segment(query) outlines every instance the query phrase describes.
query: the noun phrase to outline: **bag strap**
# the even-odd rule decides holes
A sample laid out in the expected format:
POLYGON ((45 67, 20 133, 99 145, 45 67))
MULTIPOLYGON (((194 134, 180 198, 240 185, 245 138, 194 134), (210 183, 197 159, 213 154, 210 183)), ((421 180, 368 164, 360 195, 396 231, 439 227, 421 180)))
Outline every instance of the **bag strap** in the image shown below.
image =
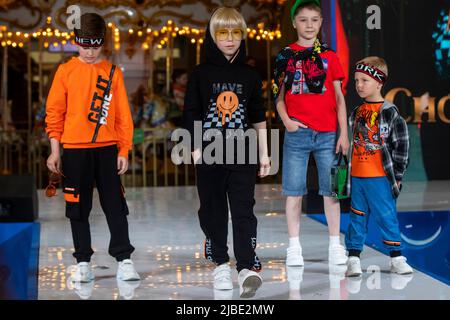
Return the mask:
POLYGON ((108 83, 103 95, 102 102, 98 119, 94 133, 91 143, 95 143, 97 138, 98 132, 101 126, 100 120, 101 120, 102 113, 103 109, 103 103, 105 99, 106 96, 109 95, 110 89, 111 91, 112 81, 116 67, 115 63, 114 65, 113 63, 110 71, 108 83))
POLYGON ((342 161, 342 159, 344 159, 345 165, 349 166, 348 165, 348 159, 346 155, 345 155, 341 152, 340 151, 338 158, 338 160, 337 165, 341 165, 342 161))

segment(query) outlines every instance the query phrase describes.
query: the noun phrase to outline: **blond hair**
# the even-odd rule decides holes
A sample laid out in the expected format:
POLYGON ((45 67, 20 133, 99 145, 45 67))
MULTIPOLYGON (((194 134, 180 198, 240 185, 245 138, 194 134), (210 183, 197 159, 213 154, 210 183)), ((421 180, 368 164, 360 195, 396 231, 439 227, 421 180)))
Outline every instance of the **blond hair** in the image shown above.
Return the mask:
POLYGON ((357 62, 356 64, 364 64, 378 69, 383 72, 386 76, 387 78, 388 74, 388 67, 386 62, 383 58, 376 56, 369 56, 357 62))
POLYGON ((212 14, 210 21, 210 33, 215 42, 215 34, 217 30, 230 28, 233 29, 238 28, 243 30, 244 39, 246 38, 247 32, 247 26, 245 21, 242 15, 236 9, 228 7, 220 7, 212 14))

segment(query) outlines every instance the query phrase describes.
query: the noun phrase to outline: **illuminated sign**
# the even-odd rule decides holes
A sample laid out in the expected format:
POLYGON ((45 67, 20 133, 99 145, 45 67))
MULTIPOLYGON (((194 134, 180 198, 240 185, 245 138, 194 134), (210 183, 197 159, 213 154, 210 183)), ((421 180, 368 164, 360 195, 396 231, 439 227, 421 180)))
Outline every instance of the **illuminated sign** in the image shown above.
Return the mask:
MULTIPOLYGON (((418 123, 422 122, 422 114, 428 114, 428 118, 427 122, 432 123, 436 123, 436 116, 444 123, 450 124, 450 117, 446 117, 445 108, 450 108, 450 94, 447 95, 440 98, 437 102, 435 97, 429 97, 425 95, 422 97, 413 97, 414 105, 414 116, 405 117, 406 122, 418 123)), ((396 97, 398 93, 404 93, 408 97, 412 97, 411 91, 405 88, 399 87, 401 88, 395 88, 389 91, 386 96, 386 100, 393 102, 396 97)))

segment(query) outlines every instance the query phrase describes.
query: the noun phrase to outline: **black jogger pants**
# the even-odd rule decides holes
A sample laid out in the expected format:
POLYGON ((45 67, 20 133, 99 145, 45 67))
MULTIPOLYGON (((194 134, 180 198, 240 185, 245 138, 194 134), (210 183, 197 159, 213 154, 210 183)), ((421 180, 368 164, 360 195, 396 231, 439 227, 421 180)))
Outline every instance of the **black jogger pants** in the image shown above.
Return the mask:
POLYGON ((117 165, 118 150, 116 145, 104 147, 77 149, 64 149, 62 158, 63 184, 63 190, 66 202, 66 215, 70 220, 75 251, 73 255, 78 262, 89 262, 93 253, 91 246, 91 239, 89 217, 92 205, 94 182, 98 190, 101 205, 106 217, 111 236, 109 246, 109 254, 119 261, 129 259, 134 247, 130 244, 127 219, 128 209, 122 185, 118 174, 117 165))

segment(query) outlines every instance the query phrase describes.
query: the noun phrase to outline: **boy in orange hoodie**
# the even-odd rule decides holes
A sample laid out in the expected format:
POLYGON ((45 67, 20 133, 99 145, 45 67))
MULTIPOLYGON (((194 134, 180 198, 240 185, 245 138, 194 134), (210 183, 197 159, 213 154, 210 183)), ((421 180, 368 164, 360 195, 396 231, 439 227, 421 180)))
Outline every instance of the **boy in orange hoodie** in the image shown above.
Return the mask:
POLYGON ((46 131, 51 141, 51 154, 46 162, 49 170, 63 175, 63 190, 66 202, 66 215, 70 220, 75 250, 74 255, 77 261, 77 267, 72 280, 76 282, 87 283, 95 280, 90 261, 92 254, 89 215, 91 210, 94 181, 98 190, 101 206, 105 214, 111 235, 109 252, 118 262, 117 279, 126 281, 140 279, 130 258, 134 249, 129 240, 127 215, 128 209, 119 175, 124 174, 128 168, 128 153, 132 146, 133 124, 121 70, 107 61, 100 58, 101 51, 106 31, 105 23, 102 17, 94 13, 85 13, 80 18, 80 29, 75 29, 75 41, 79 50, 79 56, 59 66, 47 99, 46 110, 46 131), (63 144, 62 167, 61 173, 60 144, 63 144))

